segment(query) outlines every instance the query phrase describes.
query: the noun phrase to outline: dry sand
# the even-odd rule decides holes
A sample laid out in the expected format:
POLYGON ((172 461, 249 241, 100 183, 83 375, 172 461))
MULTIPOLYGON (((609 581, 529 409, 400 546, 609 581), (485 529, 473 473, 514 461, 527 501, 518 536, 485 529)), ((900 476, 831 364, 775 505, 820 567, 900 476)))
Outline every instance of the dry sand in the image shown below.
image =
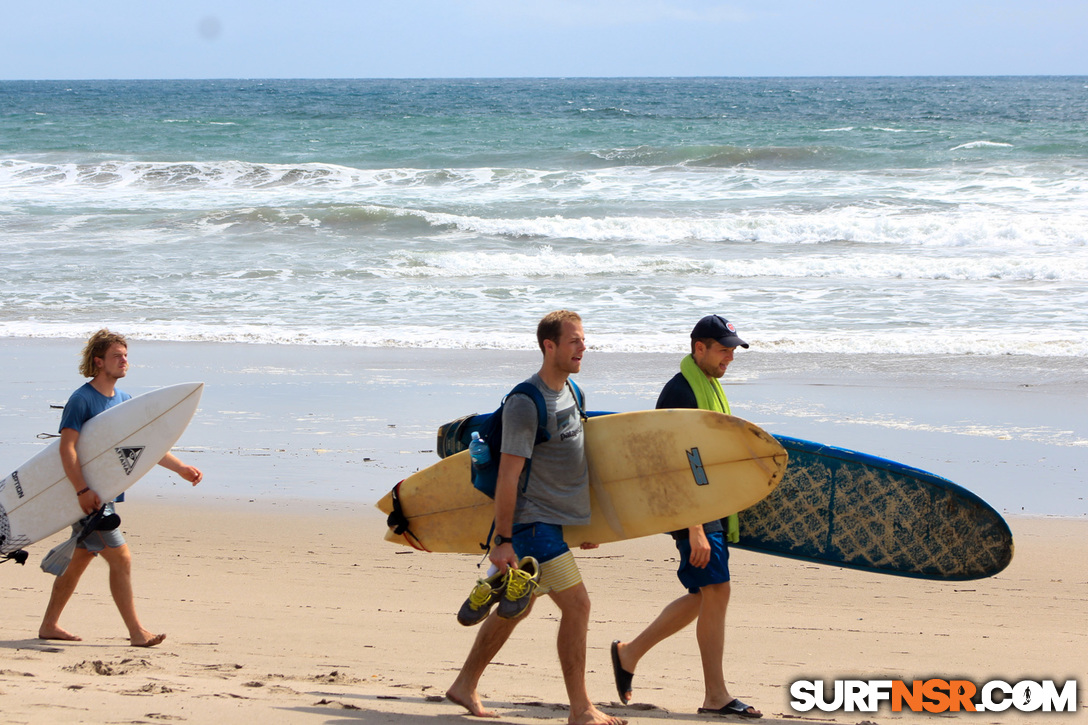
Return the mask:
MULTIPOLYGON (((92 564, 61 623, 85 639, 75 644, 34 638, 52 580, 34 564, 62 535, 35 547, 36 556, 24 568, 8 563, 0 571, 4 617, 0 630, 0 710, 6 723, 252 722, 257 723, 407 723, 464 722, 464 710, 442 699, 476 632, 458 625, 453 616, 477 575, 477 557, 418 553, 381 542, 384 522, 369 505, 206 499, 198 505, 163 498, 122 504, 123 529, 134 552, 137 607, 145 626, 169 637, 154 650, 128 647, 124 628, 109 596, 105 563, 92 564)), ((876 678, 1052 679, 1085 679, 1088 645, 1088 522, 1062 519, 1013 518, 1017 556, 1007 571, 983 581, 943 583, 867 574, 741 551, 733 552, 734 594, 729 613, 727 674, 733 693, 765 711, 763 722, 920 722, 942 717, 977 723, 1072 722, 1087 720, 1083 701, 1077 714, 963 713, 942 716, 893 713, 797 713, 789 706, 788 684, 797 679, 876 678)), ((593 601, 587 675, 591 695, 601 708, 636 723, 708 721, 694 712, 701 702, 701 680, 693 630, 686 630, 649 653, 636 672, 634 706, 618 707, 607 652, 612 638, 629 639, 680 591, 674 573, 676 553, 668 537, 657 536, 577 553, 593 601)), ((565 696, 555 649, 557 609, 543 601, 517 631, 483 678, 481 693, 505 723, 565 722, 565 696)))

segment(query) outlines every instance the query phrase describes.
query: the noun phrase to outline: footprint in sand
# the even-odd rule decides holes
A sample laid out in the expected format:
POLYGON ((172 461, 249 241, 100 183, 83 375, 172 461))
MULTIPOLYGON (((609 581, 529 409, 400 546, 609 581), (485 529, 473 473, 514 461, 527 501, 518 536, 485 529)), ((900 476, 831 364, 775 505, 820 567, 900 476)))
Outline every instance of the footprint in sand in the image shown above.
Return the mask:
POLYGON ((121 694, 141 696, 139 695, 145 695, 170 694, 176 691, 173 687, 157 683, 149 682, 134 690, 125 691, 121 694))
POLYGON ((0 677, 34 677, 35 675, 29 672, 21 672, 13 670, 7 669, 0 669, 0 677))
POLYGON ((290 695, 296 695, 300 694, 298 691, 286 686, 280 685, 271 685, 262 681, 256 680, 248 682, 242 684, 243 687, 256 688, 264 688, 264 691, 271 694, 290 695))
POLYGON ((217 672, 224 673, 224 678, 244 668, 242 664, 227 664, 212 664, 198 665, 199 668, 206 672, 217 672))
POLYGON ((323 706, 336 709, 353 710, 361 710, 362 708, 354 705, 338 701, 325 699, 324 698, 315 703, 315 706, 323 706))
POLYGON ((124 659, 116 662, 108 662, 101 660, 83 661, 74 665, 63 667, 63 670, 75 673, 85 673, 106 676, 118 676, 131 674, 135 672, 141 672, 161 669, 147 660, 139 659, 124 659))
POLYGON ((307 678, 309 681, 327 684, 357 684, 361 682, 358 678, 342 673, 337 670, 335 670, 326 675, 317 675, 307 678))

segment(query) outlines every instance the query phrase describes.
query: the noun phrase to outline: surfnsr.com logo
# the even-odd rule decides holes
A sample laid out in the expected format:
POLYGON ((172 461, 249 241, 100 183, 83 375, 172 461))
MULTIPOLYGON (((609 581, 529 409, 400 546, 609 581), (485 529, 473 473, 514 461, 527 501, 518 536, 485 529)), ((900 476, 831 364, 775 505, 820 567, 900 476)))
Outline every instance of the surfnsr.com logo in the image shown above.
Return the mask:
POLYGON ((1060 686, 1053 680, 1009 682, 994 679, 979 686, 969 680, 932 678, 925 680, 914 680, 910 683, 900 680, 835 680, 829 692, 822 680, 801 680, 791 683, 791 707, 798 712, 808 712, 815 708, 825 712, 876 712, 882 703, 889 703, 892 712, 910 711, 934 713, 957 712, 1002 712, 1012 708, 1021 712, 1075 712, 1077 708, 1077 680, 1068 680, 1060 686))

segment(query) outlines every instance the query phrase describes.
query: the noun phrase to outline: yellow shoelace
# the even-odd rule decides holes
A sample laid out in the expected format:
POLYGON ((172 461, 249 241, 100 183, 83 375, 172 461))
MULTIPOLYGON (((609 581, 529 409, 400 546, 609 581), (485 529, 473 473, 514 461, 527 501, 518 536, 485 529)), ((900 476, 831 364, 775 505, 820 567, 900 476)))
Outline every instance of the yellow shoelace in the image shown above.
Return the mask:
POLYGON ((531 590, 531 587, 537 586, 537 582, 532 579, 532 575, 526 571, 519 569, 511 569, 508 573, 506 597, 511 600, 518 600, 531 590))
POLYGON ((492 594, 492 588, 485 580, 479 580, 476 586, 470 594, 469 599, 470 603, 474 608, 478 608, 488 603, 492 594))

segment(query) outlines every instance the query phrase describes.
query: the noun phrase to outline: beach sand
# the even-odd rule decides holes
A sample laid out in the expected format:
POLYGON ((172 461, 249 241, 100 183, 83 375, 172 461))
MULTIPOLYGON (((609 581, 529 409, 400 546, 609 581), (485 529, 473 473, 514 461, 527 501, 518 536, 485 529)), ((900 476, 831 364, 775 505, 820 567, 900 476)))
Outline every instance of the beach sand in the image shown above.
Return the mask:
MULTIPOLYGON (((194 489, 162 469, 139 482, 119 509, 133 554, 137 609, 146 628, 169 635, 157 649, 132 648, 110 597, 104 562, 92 563, 61 623, 85 639, 75 644, 35 638, 52 580, 36 564, 63 534, 34 545, 27 566, 0 565, 0 711, 9 723, 133 722, 388 723, 464 722, 464 710, 443 699, 476 633, 457 624, 453 616, 479 574, 479 557, 419 553, 383 543, 384 521, 371 504, 399 479, 434 461, 434 428, 457 415, 493 408, 502 391, 534 369, 535 353, 403 351, 134 342, 128 392, 197 378, 209 383, 200 411, 176 449, 181 458, 204 469, 206 481, 194 489)), ((867 574, 736 550, 730 558, 734 584, 727 631, 727 676, 732 693, 764 711, 763 722, 922 722, 938 716, 976 723, 1088 721, 1082 692, 1077 714, 975 713, 932 714, 793 711, 788 685, 798 679, 929 679, 1085 681, 1088 665, 1088 522, 1084 518, 1024 516, 1010 511, 1017 552, 1009 569, 982 581, 943 583, 867 574)), ((586 674, 591 695, 601 708, 636 723, 709 721, 694 713, 702 698, 698 653, 691 629, 663 643, 639 664, 633 706, 618 707, 609 658, 610 641, 633 638, 679 592, 674 545, 657 535, 576 554, 593 602, 586 674)), ((46 444, 33 435, 55 429, 59 405, 80 382, 74 371, 80 341, 3 341, 8 364, 0 373, 0 465, 13 467, 46 444)), ((505 723, 565 722, 566 700, 555 649, 557 609, 541 601, 484 675, 480 693, 505 723)), ((963 453, 965 436, 929 429, 883 437, 882 429, 827 422, 828 439, 940 471, 941 460, 978 459, 993 491, 1010 491, 1031 461, 1016 453, 1037 443, 1011 440, 1000 461, 985 456, 988 437, 963 453), (881 449, 923 441, 916 451, 928 464, 881 449)), ((637 356, 618 377, 588 371, 583 381, 594 409, 648 408, 675 356, 637 356)), ((926 388, 851 380, 840 383, 844 407, 906 406, 926 388)), ((1058 395, 1044 388, 1023 393, 1063 414, 1083 403, 1083 390, 1058 395)), ((727 389, 734 403, 770 397, 767 377, 727 389)), ((1017 383, 978 380, 966 386, 959 401, 986 390, 1005 395, 1017 383)), ((1062 472, 1076 464, 1051 457, 1046 466, 1062 472)), ((816 390, 811 376, 788 395, 816 390)), ((948 397, 961 389, 949 382, 933 395, 948 397)))
MULTIPOLYGON (((7 723, 136 722, 388 723, 461 722, 464 711, 443 699, 477 631, 459 626, 453 616, 475 579, 479 557, 417 553, 381 542, 384 520, 367 505, 205 499, 201 504, 155 501, 123 504, 123 528, 134 553, 138 611, 146 627, 169 634, 163 645, 153 649, 131 648, 108 592, 105 563, 93 563, 61 622, 85 640, 74 644, 34 638, 52 579, 33 565, 0 569, 5 615, 0 631, 0 708, 7 723)), ((1017 554, 1009 569, 984 581, 941 583, 867 574, 740 551, 731 556, 734 586, 727 631, 727 674, 733 694, 763 709, 765 722, 914 722, 935 716, 891 713, 795 713, 789 704, 788 684, 798 679, 961 678, 981 683, 991 679, 1083 679, 1088 648, 1084 603, 1088 598, 1088 522, 1014 517, 1017 554)), ((634 707, 618 707, 609 664, 609 642, 633 637, 678 591, 672 542, 663 536, 613 544, 577 556, 593 601, 587 675, 591 695, 601 708, 636 722, 706 722, 693 712, 701 703, 701 680, 694 632, 690 629, 663 643, 642 661, 636 673, 634 707)), ((555 648, 557 609, 543 601, 520 626, 483 678, 480 692, 506 723, 565 722, 566 701, 555 648)), ((980 723, 1020 723, 1030 716, 1014 711, 1001 714, 961 713, 952 717, 980 723)), ((1085 721, 1083 703, 1078 715, 1033 713, 1031 722, 1085 721)))

